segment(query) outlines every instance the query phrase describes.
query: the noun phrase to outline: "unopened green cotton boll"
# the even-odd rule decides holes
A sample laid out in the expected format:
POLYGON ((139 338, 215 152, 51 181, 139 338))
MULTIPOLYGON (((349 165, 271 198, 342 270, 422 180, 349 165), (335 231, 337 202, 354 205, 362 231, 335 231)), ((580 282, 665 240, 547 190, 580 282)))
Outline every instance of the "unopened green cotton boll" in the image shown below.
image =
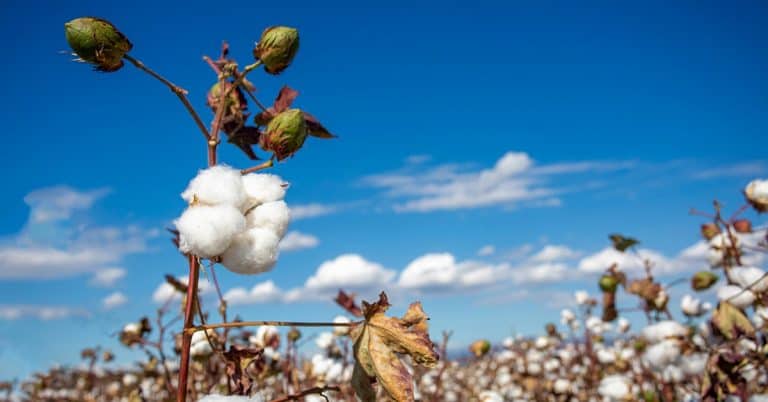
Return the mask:
POLYGON ((105 20, 92 17, 81 17, 65 23, 66 38, 71 48, 78 57, 83 61, 94 65, 97 70, 107 72, 113 72, 119 70, 123 65, 123 56, 132 49, 132 43, 112 24, 105 20))
POLYGON ((289 66, 298 51, 299 45, 299 36, 298 31, 294 28, 282 26, 274 26, 266 29, 263 33, 259 41, 253 51, 254 57, 261 61, 264 65, 267 72, 271 74, 279 74, 289 66))

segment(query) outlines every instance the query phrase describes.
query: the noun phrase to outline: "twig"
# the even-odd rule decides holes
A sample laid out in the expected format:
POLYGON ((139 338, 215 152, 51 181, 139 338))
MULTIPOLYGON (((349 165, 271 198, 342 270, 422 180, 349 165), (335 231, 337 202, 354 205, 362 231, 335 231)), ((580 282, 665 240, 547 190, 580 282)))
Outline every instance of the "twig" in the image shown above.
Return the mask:
POLYGON ((154 71, 147 67, 144 63, 139 60, 134 58, 126 53, 123 57, 139 69, 145 72, 158 80, 168 87, 179 99, 183 104, 189 113, 204 136, 206 140, 210 140, 211 136, 203 122, 187 98, 188 91, 176 85, 154 71))
POLYGON ((190 334, 202 330, 222 328, 237 328, 242 327, 267 325, 272 326, 288 326, 311 327, 350 327, 359 324, 359 322, 344 323, 322 322, 301 322, 279 321, 241 321, 239 322, 234 322, 202 325, 198 326, 185 327, 184 332, 186 334, 190 334))
POLYGON ((339 386, 325 386, 323 387, 315 387, 305 390, 304 390, 297 394, 290 395, 276 399, 271 400, 270 402, 281 402, 296 401, 308 395, 314 394, 318 394, 327 400, 329 399, 322 393, 330 391, 341 392, 339 386))
POLYGON ((270 158, 270 159, 256 166, 249 168, 241 170, 241 174, 244 175, 266 169, 271 167, 274 165, 273 158, 270 158))
POLYGON ((177 402, 186 402, 187 387, 189 368, 190 352, 192 332, 186 330, 194 326, 194 302, 197 295, 197 289, 199 273, 199 262, 196 256, 188 255, 189 265, 189 273, 188 280, 187 295, 184 318, 184 326, 185 330, 182 334, 181 361, 180 363, 179 378, 177 392, 177 402))

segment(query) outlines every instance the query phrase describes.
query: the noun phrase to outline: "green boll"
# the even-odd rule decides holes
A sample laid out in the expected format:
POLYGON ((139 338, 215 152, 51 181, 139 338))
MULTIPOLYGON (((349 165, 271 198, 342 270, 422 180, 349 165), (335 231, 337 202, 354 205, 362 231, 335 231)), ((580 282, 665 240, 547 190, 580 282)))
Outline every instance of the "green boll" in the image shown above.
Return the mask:
POLYGON ((699 271, 694 274, 691 279, 691 288, 697 291, 702 291, 708 289, 718 281, 719 277, 715 274, 709 271, 699 271))
POLYGON ((266 151, 273 152, 277 160, 282 160, 292 155, 302 147, 308 134, 307 126, 303 111, 299 109, 288 109, 275 116, 269 123, 266 130, 260 137, 260 147, 266 151))
POLYGON ((472 343, 469 348, 470 352, 477 357, 481 357, 487 354, 491 349, 491 344, 489 341, 482 339, 483 340, 478 340, 472 343))
POLYGON ((297 53, 299 46, 299 36, 298 31, 294 28, 282 26, 274 26, 266 29, 262 34, 261 38, 257 44, 253 51, 254 56, 264 64, 266 72, 276 75, 280 73, 288 67, 297 53))
POLYGON ((66 38, 72 50, 83 61, 93 64, 96 70, 107 72, 113 72, 119 70, 123 65, 123 56, 132 49, 132 44, 114 25, 105 20, 92 17, 81 17, 65 23, 66 38))
POLYGON ((598 284, 600 288, 603 292, 614 293, 616 290, 619 283, 618 279, 612 275, 603 275, 600 279, 598 284))

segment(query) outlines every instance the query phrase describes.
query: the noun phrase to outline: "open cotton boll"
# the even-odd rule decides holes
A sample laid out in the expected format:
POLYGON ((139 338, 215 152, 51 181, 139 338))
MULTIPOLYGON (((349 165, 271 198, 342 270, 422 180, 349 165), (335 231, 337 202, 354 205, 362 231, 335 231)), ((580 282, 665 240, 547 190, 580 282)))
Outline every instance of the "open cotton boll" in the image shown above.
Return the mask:
POLYGON ((190 182, 186 190, 181 194, 182 198, 188 202, 192 201, 193 197, 202 204, 207 205, 215 205, 224 204, 239 208, 246 202, 246 195, 240 171, 225 165, 217 165, 200 171, 196 177, 190 182))
POLYGON ((276 234, 267 229, 259 228, 252 228, 235 236, 230 245, 221 255, 221 262, 224 267, 234 272, 244 274, 255 274, 268 271, 273 267, 277 260, 279 239, 276 234))
POLYGON ((666 320, 646 327, 643 329, 642 334, 645 339, 652 343, 656 343, 668 338, 677 337, 682 337, 686 336, 688 332, 688 328, 673 320, 666 320))
POLYGON ((504 402, 503 398, 498 392, 486 390, 487 391, 482 391, 479 395, 479 401, 482 402, 504 402))
POLYGON ((665 340, 652 345, 647 348, 642 357, 646 363, 655 368, 661 369, 676 360, 680 354, 680 348, 677 341, 673 340, 665 340))
MULTIPOLYGON (((349 334, 351 328, 347 326, 337 326, 332 329, 335 336, 343 336, 349 334)), ((344 316, 336 316, 333 321, 334 323, 345 324, 351 323, 351 321, 348 317, 344 316)))
POLYGON ((604 377, 601 381, 598 388, 598 393, 605 398, 612 400, 623 400, 629 396, 631 381, 625 376, 616 374, 604 377))
POLYGON ((706 312, 711 309, 711 305, 708 303, 702 303, 702 301, 687 294, 682 297, 681 303, 681 309, 686 316, 694 317, 698 317, 706 312))
POLYGON ((743 288, 748 288, 756 293, 760 293, 768 289, 768 277, 764 275, 767 274, 762 269, 754 267, 735 267, 730 272, 730 276, 735 283, 743 288))
POLYGON ((751 305, 755 301, 756 297, 752 291, 743 289, 741 287, 733 285, 726 285, 717 290, 717 296, 720 301, 726 301, 739 308, 745 308, 751 305))
POLYGON ((257 227, 270 230, 276 234, 279 238, 283 238, 287 230, 290 219, 290 212, 287 205, 283 200, 264 203, 249 211, 246 216, 247 225, 248 229, 257 227))
POLYGON ((244 216, 238 209, 230 205, 224 204, 220 205, 210 206, 201 205, 189 207, 175 223, 176 227, 180 234, 180 250, 185 253, 191 253, 203 258, 211 258, 222 254, 230 245, 236 235, 244 230, 246 224, 244 216))
POLYGON ((282 200, 285 195, 287 185, 279 176, 270 174, 262 174, 252 173, 241 177, 242 184, 247 197, 245 208, 250 208, 256 205, 282 200))

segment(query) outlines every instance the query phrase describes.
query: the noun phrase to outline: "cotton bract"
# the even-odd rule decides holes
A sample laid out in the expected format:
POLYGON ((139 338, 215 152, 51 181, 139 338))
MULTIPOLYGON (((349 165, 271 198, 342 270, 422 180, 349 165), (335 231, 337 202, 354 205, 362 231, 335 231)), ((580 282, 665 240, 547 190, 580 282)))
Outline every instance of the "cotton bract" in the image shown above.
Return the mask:
POLYGON ((279 237, 270 230, 262 228, 252 228, 235 236, 229 248, 226 249, 221 256, 221 263, 228 269, 234 272, 244 274, 255 274, 268 271, 275 265, 278 255, 279 237))
POLYGON ((290 218, 290 213, 287 204, 283 201, 275 201, 262 204, 254 208, 247 213, 246 218, 248 228, 262 228, 270 230, 280 238, 284 236, 287 230, 290 218))
POLYGON ((213 258, 224 252, 229 246, 235 235, 243 231, 246 224, 245 219, 239 209, 227 204, 212 206, 201 205, 189 207, 175 223, 180 235, 179 249, 185 253, 191 253, 203 258, 213 258))
POLYGON ((224 165, 218 165, 200 171, 196 177, 190 182, 187 188, 181 195, 183 199, 190 203, 194 198, 200 203, 206 205, 217 205, 224 204, 232 206, 236 208, 241 208, 246 200, 246 193, 244 188, 240 171, 224 165))

